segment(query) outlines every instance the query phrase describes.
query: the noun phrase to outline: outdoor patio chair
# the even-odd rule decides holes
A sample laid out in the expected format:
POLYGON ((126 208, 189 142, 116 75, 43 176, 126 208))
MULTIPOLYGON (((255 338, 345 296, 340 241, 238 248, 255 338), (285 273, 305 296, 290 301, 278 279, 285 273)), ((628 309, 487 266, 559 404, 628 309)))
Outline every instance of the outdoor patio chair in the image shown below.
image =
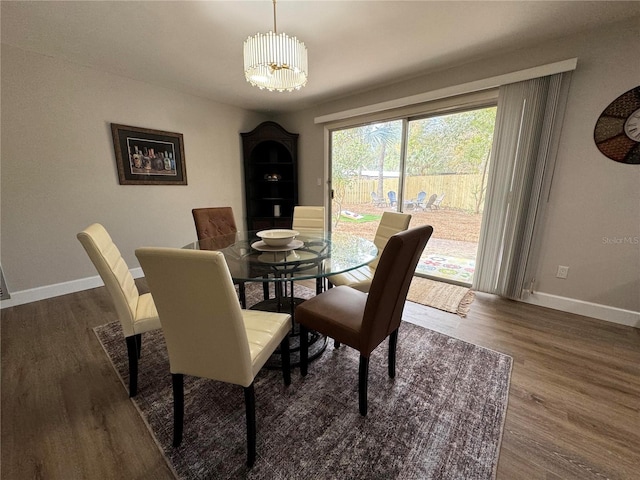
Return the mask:
POLYGON ((372 202, 374 206, 379 207, 385 207, 387 206, 387 202, 383 198, 378 196, 377 193, 372 191, 371 194, 372 202))
POLYGON ((409 204, 412 204, 414 209, 421 208, 422 208, 424 203, 427 196, 427 193, 424 191, 420 191, 415 199, 410 200, 409 204))
POLYGON ((420 208, 425 211, 430 210, 433 204, 436 200, 437 198, 437 194, 432 194, 427 202, 420 208))
POLYGON ((389 191, 388 194, 389 201, 389 205, 390 207, 397 206, 397 196, 395 191, 389 191))
POLYGON ((431 206, 432 209, 439 209, 442 201, 445 196, 445 193, 442 193, 442 194, 438 196, 431 206))

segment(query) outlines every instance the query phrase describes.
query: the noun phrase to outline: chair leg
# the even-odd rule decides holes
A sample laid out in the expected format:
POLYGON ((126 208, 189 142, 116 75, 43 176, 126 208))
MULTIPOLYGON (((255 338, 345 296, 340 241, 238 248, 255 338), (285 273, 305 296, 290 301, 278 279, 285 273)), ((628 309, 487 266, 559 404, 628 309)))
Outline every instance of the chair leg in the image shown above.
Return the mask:
POLYGON ((239 290, 239 292, 240 302, 243 309, 246 309, 246 291, 245 284, 246 283, 242 282, 238 284, 239 290))
POLYGON ((254 387, 253 383, 248 387, 244 387, 245 402, 246 408, 247 439, 248 448, 247 465, 250 469, 252 467, 255 461, 256 451, 256 431, 255 408, 255 396, 254 387))
POLYGON ((396 362, 396 352, 398 333, 398 328, 390 334, 389 339, 388 364, 389 378, 395 378, 396 362))
POLYGON ((299 328, 300 342, 300 370, 302 376, 306 376, 308 367, 308 330, 306 326, 300 324, 299 328))
POLYGON ((341 345, 342 344, 338 341, 334 339, 334 349, 339 349, 341 345))
POLYGON ((282 366, 284 382, 286 386, 290 385, 291 381, 290 355, 289 344, 289 335, 287 334, 281 342, 280 347, 282 366))
POLYGON ((362 416, 367 416, 367 398, 368 378, 368 374, 369 358, 364 356, 360 355, 359 372, 359 409, 362 416))
POLYGON ((267 281, 263 282, 263 296, 264 300, 268 300, 269 298, 269 282, 265 282, 267 281))
POLYGON ((129 396, 134 397, 137 393, 138 362, 139 355, 138 354, 138 342, 136 337, 140 335, 134 335, 132 336, 126 337, 126 341, 129 365, 129 396))
POLYGON ((173 446, 177 447, 181 444, 183 432, 184 412, 184 376, 181 374, 172 374, 172 379, 174 403, 174 431, 173 446))
POLYGON ((142 336, 141 334, 137 334, 136 336, 135 334, 137 349, 137 354, 138 360, 141 356, 142 340, 142 336))

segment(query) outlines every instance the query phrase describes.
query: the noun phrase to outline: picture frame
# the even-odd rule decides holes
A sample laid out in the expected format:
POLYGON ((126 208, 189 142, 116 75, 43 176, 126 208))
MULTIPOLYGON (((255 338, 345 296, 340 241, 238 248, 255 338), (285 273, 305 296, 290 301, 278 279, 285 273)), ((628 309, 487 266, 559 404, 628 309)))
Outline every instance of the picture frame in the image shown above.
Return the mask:
POLYGON ((123 185, 187 185, 187 180, 183 138, 183 134, 111 123, 111 125, 119 183, 123 185))

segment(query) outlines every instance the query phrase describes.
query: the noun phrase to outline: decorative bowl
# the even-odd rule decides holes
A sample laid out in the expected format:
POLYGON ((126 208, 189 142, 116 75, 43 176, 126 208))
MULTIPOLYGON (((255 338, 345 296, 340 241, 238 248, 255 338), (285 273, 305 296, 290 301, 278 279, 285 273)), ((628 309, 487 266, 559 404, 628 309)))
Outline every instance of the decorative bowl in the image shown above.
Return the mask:
POLYGON ((271 229, 257 232, 257 236, 269 246, 275 247, 284 246, 292 242, 299 233, 299 232, 295 230, 285 229, 271 229))
POLYGON ((281 175, 276 173, 271 173, 273 174, 266 174, 264 175, 264 179, 269 182, 276 182, 281 180, 281 175))

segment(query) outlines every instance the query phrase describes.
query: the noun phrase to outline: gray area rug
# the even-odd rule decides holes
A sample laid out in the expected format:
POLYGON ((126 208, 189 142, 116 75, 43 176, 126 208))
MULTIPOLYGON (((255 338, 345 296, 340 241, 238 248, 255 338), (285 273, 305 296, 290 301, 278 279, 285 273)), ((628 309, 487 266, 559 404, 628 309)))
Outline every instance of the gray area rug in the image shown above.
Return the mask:
MULTIPOLYGON (((178 449, 171 446, 173 427, 171 378, 162 331, 144 334, 137 397, 132 400, 147 424, 170 467, 178 478, 193 479, 491 479, 495 476, 507 404, 512 358, 403 321, 399 333, 396 379, 389 379, 387 371, 387 344, 380 346, 371 357, 369 375, 369 413, 364 418, 359 415, 357 386, 358 352, 344 346, 337 350, 331 346, 310 365, 307 377, 301 378, 296 367, 289 387, 284 387, 281 371, 262 369, 255 381, 257 429, 257 459, 251 471, 246 466, 246 428, 242 387, 185 376, 185 421, 183 443, 178 449)), ((95 328, 95 332, 124 384, 128 385, 126 348, 119 324, 115 322, 95 328)))
MULTIPOLYGON (((256 282, 246 282, 246 288, 245 295, 247 307, 249 308, 264 300, 264 292, 262 283, 256 282)), ((295 282, 294 287, 294 298, 309 299, 316 295, 315 289, 310 288, 295 282)), ((269 283, 269 298, 275 298, 275 293, 273 283, 269 283)), ((286 288, 290 288, 290 284, 288 284, 286 288)))

